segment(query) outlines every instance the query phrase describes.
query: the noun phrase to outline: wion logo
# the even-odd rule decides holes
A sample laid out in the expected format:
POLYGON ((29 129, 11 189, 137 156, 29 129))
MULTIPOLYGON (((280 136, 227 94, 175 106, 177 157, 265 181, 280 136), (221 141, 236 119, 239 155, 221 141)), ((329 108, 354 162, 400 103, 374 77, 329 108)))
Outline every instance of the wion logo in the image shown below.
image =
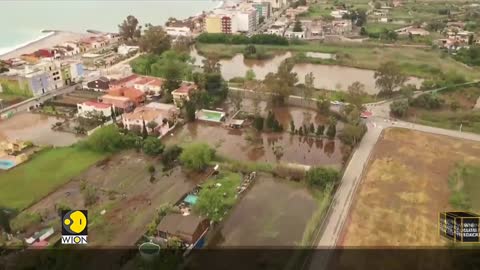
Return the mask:
POLYGON ((87 220, 88 215, 87 210, 74 210, 70 211, 62 211, 62 231, 61 244, 72 244, 76 245, 81 244, 88 244, 87 240, 88 228, 87 229, 88 219, 87 220))

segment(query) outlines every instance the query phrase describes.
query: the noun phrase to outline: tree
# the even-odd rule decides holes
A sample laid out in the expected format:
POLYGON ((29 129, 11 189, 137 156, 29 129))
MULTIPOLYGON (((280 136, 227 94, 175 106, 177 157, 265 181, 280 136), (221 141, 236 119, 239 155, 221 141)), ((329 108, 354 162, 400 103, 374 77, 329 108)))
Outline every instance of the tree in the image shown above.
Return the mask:
POLYGON ((136 17, 130 15, 121 23, 123 24, 118 25, 119 29, 119 33, 122 38, 128 43, 129 42, 134 42, 141 37, 141 26, 139 26, 139 22, 136 17))
POLYGON ((116 112, 113 107, 113 106, 110 107, 111 111, 111 117, 113 122, 115 122, 117 117, 116 112))
POLYGON ((315 127, 313 123, 311 123, 309 128, 309 132, 312 134, 315 133, 315 127))
POLYGON ((149 165, 147 168, 148 174, 149 172, 152 176, 154 174, 156 170, 154 166, 155 165, 149 165))
POLYGON ((239 111, 241 109, 243 98, 242 91, 238 91, 234 90, 229 92, 229 98, 234 107, 236 111, 239 111))
POLYGON ((203 216, 207 217, 211 220, 217 222, 221 221, 230 208, 235 204, 236 198, 236 187, 241 181, 239 174, 232 173, 228 173, 215 180, 215 182, 221 183, 221 186, 216 186, 204 188, 200 190, 196 204, 194 206, 193 210, 203 216))
POLYGON ((216 58, 210 57, 212 58, 204 58, 206 59, 202 60, 203 68, 204 73, 220 73, 221 71, 221 64, 220 64, 218 59, 216 58))
POLYGON ((80 146, 84 147, 97 152, 108 153, 115 152, 124 148, 125 148, 126 144, 124 143, 124 139, 116 126, 110 125, 101 128, 97 130, 87 139, 80 143, 80 146))
POLYGON ((294 32, 302 32, 303 30, 303 28, 301 22, 298 20, 296 20, 294 24, 293 31, 294 32))
POLYGON ((391 96, 396 88, 400 87, 406 82, 407 78, 401 71, 399 66, 393 61, 389 61, 382 64, 377 71, 375 71, 374 75, 376 87, 380 89, 380 94, 387 96, 391 96))
POLYGON ((305 87, 303 92, 303 96, 305 101, 309 100, 313 95, 314 87, 314 82, 315 78, 313 74, 313 72, 311 72, 305 75, 305 87))
POLYGON ((347 102, 355 106, 360 109, 361 108, 362 108, 363 101, 363 97, 367 95, 365 91, 365 85, 357 81, 353 82, 348 88, 347 96, 346 98, 347 102))
POLYGON ((316 131, 316 136, 322 136, 324 133, 325 126, 323 125, 318 125, 316 131))
POLYGON ((380 34, 380 38, 384 40, 390 41, 394 41, 397 40, 398 36, 397 32, 396 32, 393 30, 391 30, 384 28, 380 34))
POLYGON ((193 101, 191 100, 189 101, 184 102, 185 114, 186 120, 190 122, 195 121, 196 115, 196 107, 193 101))
POLYGON ((328 127, 326 133, 327 136, 331 139, 335 138, 336 134, 336 123, 331 123, 328 127))
POLYGON ((153 156, 160 155, 163 151, 165 147, 162 142, 157 138, 153 137, 149 137, 145 139, 143 143, 143 152, 148 155, 153 156))
POLYGON ((246 81, 250 82, 255 80, 256 76, 255 71, 254 73, 253 69, 248 69, 246 72, 245 77, 245 81, 246 81))
POLYGON ((367 130, 367 127, 363 124, 356 124, 358 125, 348 123, 346 124, 345 124, 343 129, 342 132, 339 137, 341 141, 347 145, 353 146, 357 145, 367 130))
POLYGON ((292 72, 295 62, 291 59, 285 59, 280 65, 276 73, 268 73, 264 79, 264 83, 268 91, 272 93, 272 100, 274 104, 276 103, 283 104, 285 99, 291 94, 292 89, 294 85, 298 82, 297 73, 292 72))
POLYGON ((151 121, 147 123, 148 130, 149 129, 153 131, 159 124, 158 123, 154 121, 151 121))
POLYGON ((309 185, 313 187, 318 187, 323 189, 327 187, 328 186, 336 184, 336 183, 340 178, 339 172, 333 169, 329 168, 314 167, 309 170, 306 174, 306 180, 309 185))
POLYGON ((330 107, 331 105, 329 100, 327 99, 323 99, 319 101, 317 99, 316 105, 317 109, 321 114, 328 115, 330 112, 330 107))
POLYGON ((254 120, 253 125, 258 132, 259 130, 259 132, 263 130, 264 124, 264 118, 258 115, 256 116, 255 116, 254 120))
POLYGON ((390 105, 390 110, 393 115, 397 117, 404 117, 407 113, 409 106, 409 104, 407 100, 399 100, 392 102, 390 105))
POLYGON ((214 150, 209 147, 208 144, 202 143, 193 143, 184 147, 184 149, 180 155, 180 159, 183 165, 190 170, 201 171, 211 162, 214 156, 214 150))
POLYGON ((0 208, 0 228, 1 228, 7 233, 11 233, 11 231, 10 220, 12 215, 11 215, 10 211, 4 208, 0 208))
POLYGON ((142 126, 142 136, 144 139, 148 137, 148 132, 145 121, 143 119, 142 126))
POLYGON ((163 164, 168 167, 170 167, 173 163, 180 155, 182 153, 183 149, 177 145, 172 145, 166 147, 162 155, 162 164, 163 164))
POLYGON ((293 122, 293 118, 290 123, 290 130, 292 134, 294 134, 296 130, 294 120, 293 122))
POLYGON ((171 48, 171 41, 169 36, 164 30, 162 26, 157 26, 149 25, 147 29, 145 30, 143 35, 141 36, 139 44, 142 51, 159 55, 171 48))

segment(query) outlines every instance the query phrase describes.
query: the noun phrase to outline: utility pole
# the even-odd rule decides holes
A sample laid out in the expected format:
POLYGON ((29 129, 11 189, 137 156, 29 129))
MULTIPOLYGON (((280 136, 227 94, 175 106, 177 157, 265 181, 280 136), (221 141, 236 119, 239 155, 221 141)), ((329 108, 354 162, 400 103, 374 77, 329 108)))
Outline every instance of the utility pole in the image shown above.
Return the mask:
POLYGON ((462 129, 463 123, 461 123, 459 129, 460 132, 462 132, 462 129))

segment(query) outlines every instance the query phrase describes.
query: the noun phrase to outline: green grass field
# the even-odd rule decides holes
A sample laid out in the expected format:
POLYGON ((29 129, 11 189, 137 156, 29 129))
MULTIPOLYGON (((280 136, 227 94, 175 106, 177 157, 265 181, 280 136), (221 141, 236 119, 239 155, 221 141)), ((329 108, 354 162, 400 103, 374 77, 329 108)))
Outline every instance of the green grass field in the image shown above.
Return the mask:
POLYGON ((468 210, 476 211, 480 211, 480 182, 478 178, 480 174, 480 164, 471 164, 459 163, 452 172, 449 177, 449 183, 452 190, 452 194, 450 200, 450 204, 459 210, 469 211, 468 210))
MULTIPOLYGON (((299 45, 282 46, 266 45, 256 45, 256 47, 271 51, 313 52, 333 53, 337 55, 337 60, 325 62, 324 64, 331 64, 376 70, 382 63, 388 61, 395 61, 400 65, 404 73, 408 75, 426 78, 430 78, 437 77, 440 72, 444 72, 455 71, 469 79, 480 78, 480 68, 469 69, 449 56, 430 48, 424 49, 409 47, 388 47, 376 44, 364 44, 328 43, 311 42, 299 45)), ((243 51, 245 45, 205 44, 197 43, 196 47, 199 53, 208 56, 214 56, 224 58, 230 58, 243 51)))
POLYGON ((65 148, 47 149, 34 155, 31 160, 12 169, 6 172, 0 172, 0 206, 15 208, 21 210, 34 203, 74 177, 78 175, 96 162, 106 157, 106 155, 80 149, 77 147, 69 147, 65 148))

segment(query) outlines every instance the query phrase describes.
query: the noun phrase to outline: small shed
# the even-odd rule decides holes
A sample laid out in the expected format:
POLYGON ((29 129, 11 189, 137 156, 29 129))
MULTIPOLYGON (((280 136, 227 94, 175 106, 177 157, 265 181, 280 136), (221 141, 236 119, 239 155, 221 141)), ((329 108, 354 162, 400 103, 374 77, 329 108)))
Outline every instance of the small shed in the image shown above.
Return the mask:
POLYGON ((203 218, 199 216, 193 214, 186 216, 177 213, 173 213, 165 216, 161 221, 157 227, 157 231, 160 237, 164 239, 168 239, 168 237, 178 237, 183 241, 188 244, 195 244, 202 235, 209 227, 209 223, 208 219, 203 218))

